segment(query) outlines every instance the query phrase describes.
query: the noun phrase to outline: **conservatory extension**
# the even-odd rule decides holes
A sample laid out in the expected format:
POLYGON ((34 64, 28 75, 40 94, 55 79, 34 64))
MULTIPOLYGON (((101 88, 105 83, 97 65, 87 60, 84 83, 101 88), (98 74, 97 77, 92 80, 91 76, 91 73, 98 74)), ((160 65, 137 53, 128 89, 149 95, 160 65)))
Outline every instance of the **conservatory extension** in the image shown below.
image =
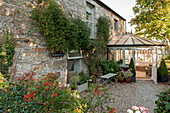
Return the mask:
POLYGON ((122 35, 118 35, 111 40, 108 44, 107 46, 108 48, 108 54, 107 56, 109 60, 119 61, 117 62, 121 65, 119 66, 126 68, 130 62, 131 58, 133 58, 136 68, 136 79, 152 79, 156 84, 157 82, 157 67, 162 57, 164 57, 164 47, 165 45, 161 43, 144 38, 131 34, 124 34, 122 35))

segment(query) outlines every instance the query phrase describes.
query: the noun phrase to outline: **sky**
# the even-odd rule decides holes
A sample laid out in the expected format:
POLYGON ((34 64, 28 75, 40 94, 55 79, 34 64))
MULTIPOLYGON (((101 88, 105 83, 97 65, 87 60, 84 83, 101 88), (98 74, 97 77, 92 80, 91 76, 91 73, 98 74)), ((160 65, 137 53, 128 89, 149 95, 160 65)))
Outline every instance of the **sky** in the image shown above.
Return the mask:
POLYGON ((134 34, 135 31, 134 26, 131 27, 130 24, 127 23, 131 20, 131 18, 135 17, 132 9, 135 5, 136 4, 136 0, 99 0, 102 1, 104 3, 116 12, 121 16, 126 19, 127 31, 127 32, 131 32, 131 29, 134 34))

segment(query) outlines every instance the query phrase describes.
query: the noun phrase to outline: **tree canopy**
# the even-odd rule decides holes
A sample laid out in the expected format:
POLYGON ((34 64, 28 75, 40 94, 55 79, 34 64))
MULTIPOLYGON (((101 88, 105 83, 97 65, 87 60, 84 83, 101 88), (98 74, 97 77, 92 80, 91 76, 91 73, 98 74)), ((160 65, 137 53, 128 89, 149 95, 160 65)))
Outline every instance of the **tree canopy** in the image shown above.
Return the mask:
POLYGON ((137 25, 136 30, 136 34, 139 35, 143 35, 150 39, 153 38, 161 40, 166 40, 169 46, 170 36, 169 38, 170 30, 170 1, 168 0, 136 0, 136 4, 133 8, 134 14, 135 14, 135 18, 131 20, 131 25, 137 25))

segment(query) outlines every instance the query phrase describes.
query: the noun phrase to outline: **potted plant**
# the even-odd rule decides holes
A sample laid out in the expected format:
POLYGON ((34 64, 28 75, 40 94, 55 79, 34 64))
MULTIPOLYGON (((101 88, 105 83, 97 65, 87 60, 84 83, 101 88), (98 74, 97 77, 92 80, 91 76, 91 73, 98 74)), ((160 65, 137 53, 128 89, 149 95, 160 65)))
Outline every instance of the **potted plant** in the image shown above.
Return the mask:
POLYGON ((79 76, 75 75, 73 76, 71 76, 70 79, 70 83, 71 83, 70 87, 72 90, 76 90, 77 88, 77 83, 80 81, 79 76))
POLYGON ((83 71, 78 74, 78 75, 80 79, 79 83, 78 81, 77 89, 79 93, 83 91, 88 89, 88 79, 84 73, 83 71))
POLYGON ((134 82, 135 84, 136 80, 136 72, 135 65, 133 59, 132 57, 129 65, 129 69, 133 69, 130 71, 134 74, 133 75, 131 78, 131 82, 134 82))
POLYGON ((164 59, 161 59, 161 61, 160 66, 158 70, 159 70, 158 73, 161 78, 161 82, 168 82, 169 78, 168 74, 168 70, 164 59))
POLYGON ((123 84, 124 79, 123 72, 122 71, 118 73, 117 77, 121 84, 122 82, 123 84))
POLYGON ((126 81, 126 83, 130 83, 131 81, 131 77, 133 76, 133 72, 132 74, 131 69, 130 69, 123 73, 124 75, 124 77, 126 81))
POLYGON ((116 83, 117 82, 119 81, 118 76, 117 74, 114 79, 116 83))

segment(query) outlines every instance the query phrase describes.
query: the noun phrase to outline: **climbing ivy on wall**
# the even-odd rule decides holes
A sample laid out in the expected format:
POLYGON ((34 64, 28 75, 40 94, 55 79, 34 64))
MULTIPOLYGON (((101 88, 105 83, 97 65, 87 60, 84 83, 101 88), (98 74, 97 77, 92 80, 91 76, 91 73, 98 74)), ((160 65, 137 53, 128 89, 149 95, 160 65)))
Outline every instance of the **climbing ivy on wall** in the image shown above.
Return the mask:
POLYGON ((97 73, 100 73, 102 71, 100 65, 99 67, 100 63, 101 60, 105 60, 106 58, 107 45, 109 41, 110 35, 111 26, 111 22, 109 18, 101 16, 101 17, 98 18, 97 25, 96 24, 97 28, 97 39, 95 40, 91 40, 89 44, 88 45, 90 46, 89 49, 86 50, 84 55, 84 61, 89 68, 90 75, 97 73))
POLYGON ((13 62, 13 58, 15 54, 15 50, 14 50, 16 42, 16 39, 15 41, 14 36, 12 32, 8 32, 10 31, 7 29, 5 30, 3 30, 3 37, 0 37, 0 41, 1 39, 0 44, 0 71, 3 75, 4 74, 5 77, 9 79, 10 75, 9 77, 9 71, 8 71, 10 66, 12 66, 13 62))
POLYGON ((89 37, 90 31, 86 24, 82 20, 78 19, 68 19, 64 14, 60 5, 53 0, 39 0, 38 4, 35 9, 33 9, 32 13, 31 18, 36 21, 35 24, 37 24, 39 29, 42 33, 45 38, 47 46, 48 50, 49 48, 50 53, 63 52, 67 51, 68 50, 81 49, 85 49, 87 45, 88 47, 89 37))

